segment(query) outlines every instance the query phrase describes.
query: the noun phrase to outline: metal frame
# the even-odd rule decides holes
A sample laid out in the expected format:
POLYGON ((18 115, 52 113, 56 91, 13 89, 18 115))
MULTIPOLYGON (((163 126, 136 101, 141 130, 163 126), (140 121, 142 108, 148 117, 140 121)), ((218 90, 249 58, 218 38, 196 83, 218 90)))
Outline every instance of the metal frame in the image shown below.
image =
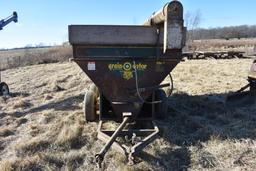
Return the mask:
MULTIPOLYGON (((107 102, 110 103, 107 99, 106 100, 104 96, 101 92, 100 97, 100 106, 99 111, 100 109, 99 118, 100 118, 97 132, 98 132, 97 138, 105 143, 105 145, 99 153, 95 157, 99 168, 101 168, 102 162, 106 153, 112 145, 113 148, 126 156, 128 160, 128 164, 130 165, 134 164, 134 159, 135 155, 142 151, 147 145, 156 139, 159 132, 159 128, 154 121, 155 115, 155 104, 150 104, 151 110, 147 112, 147 117, 139 117, 134 120, 131 119, 131 113, 125 114, 123 112, 123 120, 117 128, 113 130, 103 129, 103 124, 107 122, 117 120, 114 118, 108 118, 109 112, 106 116, 106 110, 102 108, 108 107, 106 106, 107 102), (128 146, 123 143, 118 142, 116 139, 119 137, 128 137, 132 137, 130 141, 131 146, 128 146), (132 130, 129 126, 134 125, 141 125, 146 122, 150 123, 151 126, 146 125, 144 129, 137 129, 133 128, 132 130), (142 140, 136 143, 135 138, 141 136, 142 140)), ((151 101, 155 101, 155 92, 153 92, 151 101)))
MULTIPOLYGON (((149 144, 156 139, 158 134, 159 134, 159 129, 155 122, 153 121, 151 121, 153 126, 153 128, 145 129, 124 129, 118 133, 117 137, 122 137, 135 135, 140 137, 144 137, 141 141, 134 145, 130 147, 119 142, 115 140, 114 141, 112 145, 113 149, 114 149, 120 152, 128 157, 129 164, 133 164, 134 162, 134 156, 140 152, 149 144)), ((105 143, 107 143, 110 141, 111 137, 115 132, 114 130, 106 130, 102 129, 102 126, 104 121, 100 121, 98 127, 98 133, 97 138, 105 143)), ((129 125, 129 123, 125 124, 128 125, 129 125)), ((144 120, 139 120, 142 121, 144 120)))

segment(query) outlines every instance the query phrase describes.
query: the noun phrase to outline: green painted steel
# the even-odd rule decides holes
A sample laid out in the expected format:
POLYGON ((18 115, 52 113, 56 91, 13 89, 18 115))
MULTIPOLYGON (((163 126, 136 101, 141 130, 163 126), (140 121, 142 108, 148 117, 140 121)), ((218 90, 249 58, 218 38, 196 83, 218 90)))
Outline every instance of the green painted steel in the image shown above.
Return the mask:
POLYGON ((76 53, 78 57, 150 57, 163 56, 162 49, 161 49, 154 47, 145 47, 141 48, 127 47, 86 47, 76 47, 76 53))

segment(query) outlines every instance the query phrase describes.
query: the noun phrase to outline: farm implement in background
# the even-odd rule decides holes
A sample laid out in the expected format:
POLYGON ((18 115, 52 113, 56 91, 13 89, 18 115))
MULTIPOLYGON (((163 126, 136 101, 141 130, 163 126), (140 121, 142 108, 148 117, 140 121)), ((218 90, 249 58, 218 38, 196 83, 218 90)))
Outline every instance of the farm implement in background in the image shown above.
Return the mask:
POLYGON ((129 165, 134 162, 134 157, 146 147, 150 143, 157 138, 159 131, 158 127, 154 121, 157 118, 163 118, 167 112, 166 94, 162 88, 165 87, 173 88, 171 80, 169 84, 160 84, 182 59, 182 49, 185 44, 186 29, 183 22, 183 6, 179 1, 175 0, 165 5, 159 12, 153 14, 142 26, 100 25, 69 25, 69 41, 73 48, 73 52, 74 60, 94 83, 86 93, 84 100, 84 112, 86 121, 95 121, 99 120, 98 134, 98 138, 106 143, 102 149, 96 156, 96 161, 100 168, 105 155, 111 146, 127 156, 129 165), (104 125, 108 121, 114 121, 121 124, 114 130, 107 129, 104 125), (96 109, 99 109, 99 115, 97 115, 96 109))
POLYGON ((256 99, 256 60, 254 60, 253 63, 250 68, 248 76, 248 84, 246 85, 236 92, 228 96, 226 100, 229 104, 234 103, 239 103, 243 101, 245 101, 245 105, 247 103, 255 103, 256 99), (248 89, 250 90, 246 91, 244 91, 248 89))
POLYGON ((205 59, 235 59, 237 58, 242 59, 246 59, 251 58, 246 56, 244 51, 196 51, 194 52, 183 52, 183 58, 186 58, 190 60, 205 59))
POLYGON ((1 30, 7 25, 12 22, 13 22, 17 23, 18 21, 18 17, 17 12, 14 11, 12 15, 4 19, 0 20, 0 30, 1 30))
MULTIPOLYGON (((12 22, 13 22, 17 23, 18 21, 18 17, 17 12, 13 12, 13 14, 5 19, 0 20, 0 30, 1 30, 7 25, 12 22)), ((4 82, 2 82, 1 73, 1 69, 0 71, 0 96, 4 96, 9 95, 9 89, 8 85, 4 82)))

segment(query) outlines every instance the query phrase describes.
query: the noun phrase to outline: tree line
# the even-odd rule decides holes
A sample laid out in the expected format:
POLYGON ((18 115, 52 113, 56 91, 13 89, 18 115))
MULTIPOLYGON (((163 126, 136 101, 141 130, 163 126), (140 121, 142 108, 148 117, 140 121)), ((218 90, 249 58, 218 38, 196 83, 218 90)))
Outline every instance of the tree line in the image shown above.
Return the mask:
POLYGON ((244 38, 255 38, 256 36, 256 25, 251 26, 247 25, 243 25, 239 26, 222 27, 216 28, 208 28, 210 29, 201 28, 193 29, 188 31, 188 38, 193 40, 208 39, 226 39, 239 38, 237 39, 244 38))

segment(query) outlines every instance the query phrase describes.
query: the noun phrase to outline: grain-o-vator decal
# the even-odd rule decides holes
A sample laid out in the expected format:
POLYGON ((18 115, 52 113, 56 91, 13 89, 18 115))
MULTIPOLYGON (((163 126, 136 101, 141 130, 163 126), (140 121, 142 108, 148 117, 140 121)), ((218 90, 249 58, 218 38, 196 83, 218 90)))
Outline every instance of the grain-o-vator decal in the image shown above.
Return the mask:
POLYGON ((135 65, 131 62, 127 62, 123 63, 118 62, 116 63, 112 63, 108 65, 109 70, 113 72, 116 76, 122 77, 123 79, 128 80, 134 77, 134 75, 133 71, 136 66, 136 70, 138 71, 138 75, 144 74, 142 73, 146 70, 147 66, 148 65, 140 63, 135 65))

